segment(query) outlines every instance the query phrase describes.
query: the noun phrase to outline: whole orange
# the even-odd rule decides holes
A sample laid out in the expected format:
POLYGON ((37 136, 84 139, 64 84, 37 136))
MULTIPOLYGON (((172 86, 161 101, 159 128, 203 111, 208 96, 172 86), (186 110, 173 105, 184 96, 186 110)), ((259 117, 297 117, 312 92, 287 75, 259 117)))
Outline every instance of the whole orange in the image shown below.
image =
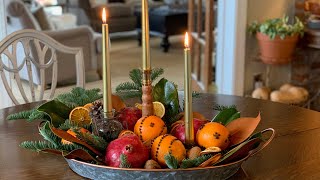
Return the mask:
POLYGON ((150 146, 152 140, 159 136, 167 133, 167 128, 163 120, 160 118, 156 116, 146 116, 141 118, 137 121, 137 122, 134 127, 134 133, 138 135, 141 141, 145 143, 148 146, 150 146))
POLYGON ((196 141, 198 144, 199 145, 206 148, 213 147, 218 147, 223 150, 227 148, 229 144, 229 132, 227 128, 221 124, 219 123, 214 122, 210 122, 205 124, 198 130, 196 137, 196 141))
POLYGON ((152 159, 156 161, 163 167, 167 166, 166 165, 165 161, 165 157, 167 154, 171 154, 173 156, 177 159, 179 163, 186 157, 186 150, 182 142, 175 137, 171 135, 167 134, 157 137, 152 143, 151 148, 151 155, 152 159))

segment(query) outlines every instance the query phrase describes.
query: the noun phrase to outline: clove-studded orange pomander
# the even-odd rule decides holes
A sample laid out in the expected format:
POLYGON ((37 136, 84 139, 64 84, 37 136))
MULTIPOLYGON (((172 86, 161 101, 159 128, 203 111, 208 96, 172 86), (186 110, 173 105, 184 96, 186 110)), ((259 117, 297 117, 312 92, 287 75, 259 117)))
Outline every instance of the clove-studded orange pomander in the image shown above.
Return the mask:
POLYGON ((182 142, 175 137, 171 135, 167 134, 157 137, 152 143, 151 148, 151 155, 152 159, 158 162, 162 167, 166 167, 165 158, 165 157, 167 154, 171 154, 173 156, 177 159, 179 163, 184 159, 186 158, 186 150, 182 142))
POLYGON ((145 145, 150 146, 152 140, 159 136, 167 133, 167 128, 163 120, 160 118, 156 116, 144 116, 138 120, 134 127, 134 133, 138 135, 141 141, 145 143, 145 145))
POLYGON ((229 140, 229 132, 227 128, 221 124, 216 122, 209 122, 211 123, 207 123, 202 126, 201 126, 196 135, 196 141, 198 144, 199 145, 206 148, 213 147, 218 147, 222 150, 226 149, 228 146, 230 141, 229 140))

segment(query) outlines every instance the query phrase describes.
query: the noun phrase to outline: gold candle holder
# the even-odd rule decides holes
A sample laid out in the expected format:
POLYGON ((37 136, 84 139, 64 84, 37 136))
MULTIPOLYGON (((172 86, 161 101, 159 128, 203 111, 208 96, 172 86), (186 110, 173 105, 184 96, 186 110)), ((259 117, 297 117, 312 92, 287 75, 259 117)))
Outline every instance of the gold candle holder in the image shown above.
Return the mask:
MULTIPOLYGON (((109 48, 110 50, 109 43, 109 32, 108 25, 106 22, 107 17, 105 8, 103 8, 102 19, 103 22, 102 27, 102 47, 103 75, 103 104, 105 115, 106 116, 113 110, 112 105, 112 97, 111 82, 110 63, 110 55, 109 48)), ((109 117, 104 117, 107 118, 111 118, 109 117)))
POLYGON ((142 0, 141 16, 142 20, 142 58, 143 75, 142 90, 142 115, 145 116, 153 115, 153 101, 152 92, 151 71, 150 53, 149 36, 149 25, 148 4, 148 0, 142 0))
POLYGON ((185 66, 184 71, 184 101, 185 121, 185 138, 186 144, 192 146, 194 143, 194 132, 193 123, 192 104, 192 90, 191 71, 191 66, 189 42, 189 37, 187 32, 185 35, 185 40, 184 59, 185 63, 184 61, 185 66))

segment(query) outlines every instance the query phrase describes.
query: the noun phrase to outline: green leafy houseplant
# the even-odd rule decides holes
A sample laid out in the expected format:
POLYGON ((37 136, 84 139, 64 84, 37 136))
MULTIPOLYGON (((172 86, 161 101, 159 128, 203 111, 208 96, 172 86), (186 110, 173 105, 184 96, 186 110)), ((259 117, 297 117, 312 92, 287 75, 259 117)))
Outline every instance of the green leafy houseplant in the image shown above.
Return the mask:
POLYGON ((303 23, 298 19, 300 18, 295 17, 295 21, 293 24, 289 24, 289 16, 285 16, 282 18, 269 19, 265 21, 260 23, 256 21, 252 23, 251 24, 248 29, 251 34, 255 34, 259 32, 267 35, 271 39, 275 39, 276 36, 278 36, 282 39, 283 39, 287 36, 292 36, 298 34, 302 37, 304 33, 304 27, 303 23))
POLYGON ((263 62, 267 64, 275 65, 288 64, 292 59, 292 55, 296 46, 299 36, 302 37, 304 33, 304 26, 302 22, 296 17, 294 23, 290 24, 288 16, 285 16, 282 18, 269 19, 263 22, 259 23, 255 21, 249 26, 248 31, 252 34, 256 35, 259 44, 261 56, 260 57, 263 62))

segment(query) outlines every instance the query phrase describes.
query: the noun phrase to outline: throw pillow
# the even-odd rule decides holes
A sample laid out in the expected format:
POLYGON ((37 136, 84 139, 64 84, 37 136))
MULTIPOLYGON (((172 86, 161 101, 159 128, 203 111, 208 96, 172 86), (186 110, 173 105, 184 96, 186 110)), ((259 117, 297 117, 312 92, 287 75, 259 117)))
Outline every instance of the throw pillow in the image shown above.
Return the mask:
POLYGON ((89 1, 91 8, 94 8, 102 5, 106 5, 108 2, 108 0, 89 0, 89 1))
POLYGON ((41 30, 53 30, 54 28, 53 24, 49 21, 47 14, 45 12, 43 7, 40 7, 40 8, 34 11, 33 14, 34 16, 37 20, 41 28, 41 30))

